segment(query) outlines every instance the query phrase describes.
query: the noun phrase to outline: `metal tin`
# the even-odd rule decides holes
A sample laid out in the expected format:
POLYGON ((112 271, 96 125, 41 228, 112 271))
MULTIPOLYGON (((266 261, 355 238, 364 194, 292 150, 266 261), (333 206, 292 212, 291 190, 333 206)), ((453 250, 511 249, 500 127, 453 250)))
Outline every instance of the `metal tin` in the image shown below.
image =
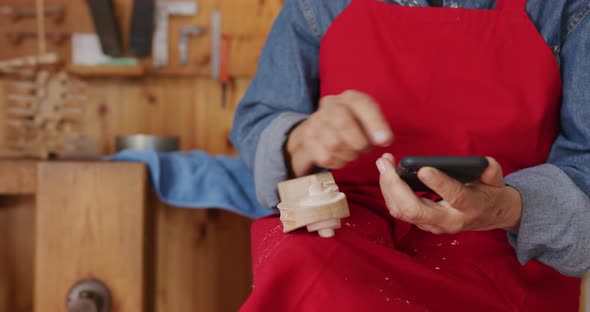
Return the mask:
POLYGON ((141 134, 136 135, 122 136, 116 137, 116 150, 121 151, 126 149, 137 150, 154 150, 158 152, 168 152, 175 151, 179 150, 179 138, 171 136, 157 136, 141 134))

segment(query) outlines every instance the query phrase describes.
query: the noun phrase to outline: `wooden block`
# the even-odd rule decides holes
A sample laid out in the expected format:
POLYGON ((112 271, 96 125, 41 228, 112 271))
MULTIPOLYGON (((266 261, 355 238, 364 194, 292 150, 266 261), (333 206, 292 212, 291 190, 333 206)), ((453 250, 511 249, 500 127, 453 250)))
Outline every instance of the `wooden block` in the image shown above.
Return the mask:
POLYGON ((4 312, 23 311, 33 311, 33 282, 35 226, 35 200, 33 196, 0 196, 0 311, 4 312))
POLYGON ((312 182, 313 177, 317 178, 320 183, 334 183, 334 178, 330 172, 325 172, 317 174, 308 176, 306 176, 278 183, 278 187, 279 195, 281 201, 290 201, 299 199, 307 195, 309 188, 312 182))
POLYGON ((284 232, 289 232, 294 230, 317 222, 334 219, 340 219, 350 216, 346 199, 343 195, 341 198, 334 202, 329 204, 304 207, 297 207, 293 208, 289 207, 279 207, 281 214, 281 220, 284 226, 284 232))
POLYGON ((37 166, 37 161, 10 161, 0 161, 0 195, 22 195, 35 194, 36 190, 37 166))
POLYGON ((156 201, 151 201, 152 206, 157 214, 157 251, 156 268, 155 311, 164 312, 170 311, 179 312, 208 311, 224 312, 237 311, 251 291, 252 280, 251 271, 249 226, 252 221, 227 211, 175 208, 156 201))
POLYGON ((92 163, 44 162, 39 164, 37 184, 37 223, 35 274, 35 311, 42 312, 65 311, 65 303, 70 288, 79 280, 91 278, 99 279, 109 287, 113 302, 111 311, 145 311, 146 281, 145 248, 153 243, 146 241, 146 170, 144 165, 133 163, 92 163))
POLYGON ((280 218, 283 224, 283 232, 289 232, 302 227, 307 227, 308 231, 313 232, 317 231, 321 237, 330 237, 334 236, 334 229, 340 228, 340 219, 350 216, 345 194, 339 192, 331 173, 327 172, 319 174, 308 176, 279 183, 278 188, 281 201, 278 206, 281 216, 280 218))

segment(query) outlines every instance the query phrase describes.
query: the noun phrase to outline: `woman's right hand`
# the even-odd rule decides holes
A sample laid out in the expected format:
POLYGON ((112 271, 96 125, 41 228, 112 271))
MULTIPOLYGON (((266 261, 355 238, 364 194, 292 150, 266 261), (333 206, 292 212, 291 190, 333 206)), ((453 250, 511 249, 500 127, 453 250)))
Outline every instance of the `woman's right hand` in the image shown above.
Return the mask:
POLYGON ((296 178, 308 174, 313 167, 320 167, 328 169, 340 169, 363 154, 370 152, 373 146, 388 146, 392 143, 394 136, 377 103, 368 95, 355 91, 346 91, 339 95, 323 97, 320 101, 318 110, 307 119, 290 132, 287 142, 286 150, 290 159, 291 169, 296 178))

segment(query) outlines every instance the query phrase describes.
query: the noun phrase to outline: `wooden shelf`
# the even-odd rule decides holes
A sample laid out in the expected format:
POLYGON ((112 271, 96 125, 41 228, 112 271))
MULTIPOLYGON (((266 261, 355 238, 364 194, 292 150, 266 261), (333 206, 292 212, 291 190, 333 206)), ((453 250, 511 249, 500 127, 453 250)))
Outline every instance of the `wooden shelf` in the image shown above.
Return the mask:
POLYGON ((144 68, 140 65, 134 66, 123 66, 103 65, 91 66, 75 65, 71 65, 67 69, 68 73, 83 77, 139 77, 144 76, 145 72, 144 68))

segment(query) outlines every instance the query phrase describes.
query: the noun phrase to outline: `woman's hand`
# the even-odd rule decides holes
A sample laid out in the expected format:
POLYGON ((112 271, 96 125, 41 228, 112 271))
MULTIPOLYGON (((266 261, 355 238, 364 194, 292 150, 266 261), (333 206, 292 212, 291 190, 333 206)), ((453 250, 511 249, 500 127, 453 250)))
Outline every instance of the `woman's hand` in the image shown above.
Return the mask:
POLYGON ((347 91, 339 95, 323 97, 320 101, 318 110, 291 132, 287 141, 286 150, 290 159, 291 169, 296 177, 307 174, 315 166, 330 169, 338 169, 343 167, 348 163, 358 158, 361 154, 369 152, 372 146, 389 146, 393 140, 393 134, 387 122, 380 111, 379 106, 372 98, 365 94, 355 91, 347 91))
POLYGON ((519 225, 522 211, 522 205, 520 193, 515 189, 504 184, 501 166, 492 158, 488 157, 489 165, 478 181, 466 185, 431 167, 426 167, 419 170, 418 175, 419 179, 443 199, 439 202, 417 197, 406 183, 399 177, 394 168, 394 157, 390 154, 385 154, 377 162, 378 169, 381 173, 380 184, 387 205, 392 216, 416 225, 423 230, 436 234, 497 229, 517 230, 519 225))

